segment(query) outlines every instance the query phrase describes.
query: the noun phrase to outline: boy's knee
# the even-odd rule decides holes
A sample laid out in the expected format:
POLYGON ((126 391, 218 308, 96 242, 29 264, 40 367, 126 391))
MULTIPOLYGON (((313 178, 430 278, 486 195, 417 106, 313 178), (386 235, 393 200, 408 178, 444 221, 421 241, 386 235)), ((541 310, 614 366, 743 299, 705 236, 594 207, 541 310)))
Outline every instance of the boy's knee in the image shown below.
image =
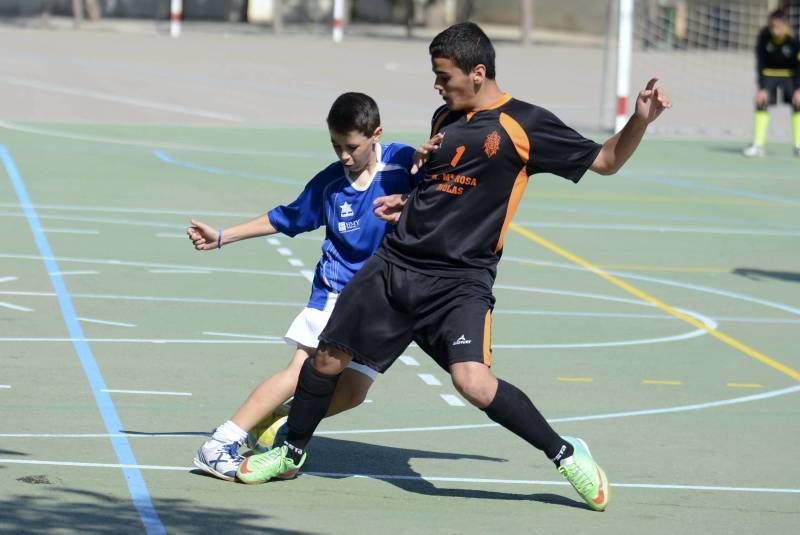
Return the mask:
POLYGON ((323 374, 330 375, 338 375, 344 370, 351 359, 350 355, 339 349, 329 344, 322 343, 312 358, 312 362, 314 369, 323 374))
POLYGON ((495 395, 497 388, 497 380, 488 367, 480 363, 472 362, 460 363, 451 366, 451 375, 453 384, 460 394, 472 404, 479 408, 485 408, 491 403, 495 395))

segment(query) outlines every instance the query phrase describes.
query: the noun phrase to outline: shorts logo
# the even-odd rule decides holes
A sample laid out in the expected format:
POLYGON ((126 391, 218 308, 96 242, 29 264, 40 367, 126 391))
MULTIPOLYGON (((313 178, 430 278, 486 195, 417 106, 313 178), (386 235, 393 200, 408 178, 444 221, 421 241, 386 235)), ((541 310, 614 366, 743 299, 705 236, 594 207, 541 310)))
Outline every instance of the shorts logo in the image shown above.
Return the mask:
POLYGON ((466 339, 465 335, 462 334, 458 339, 454 341, 452 345, 454 346, 459 345, 466 345, 471 344, 472 340, 468 339, 466 339))
POLYGON ((351 217, 355 214, 354 213, 352 209, 352 205, 348 202, 344 202, 340 207, 340 217, 344 218, 347 217, 351 217))
POLYGON ((485 139, 483 147, 485 154, 490 158, 497 154, 499 150, 501 140, 500 136, 496 130, 487 135, 485 139))

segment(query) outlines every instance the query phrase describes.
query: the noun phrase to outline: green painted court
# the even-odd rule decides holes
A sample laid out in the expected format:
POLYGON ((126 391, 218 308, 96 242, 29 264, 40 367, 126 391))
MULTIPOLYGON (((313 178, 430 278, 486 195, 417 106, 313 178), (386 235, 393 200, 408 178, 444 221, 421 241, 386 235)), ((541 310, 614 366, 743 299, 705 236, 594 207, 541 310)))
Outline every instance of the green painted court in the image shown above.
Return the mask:
MULTIPOLYGON (((774 144, 768 158, 751 160, 740 157, 741 140, 648 137, 621 174, 608 178, 588 173, 577 186, 549 175, 534 176, 509 231, 495 289, 497 301, 493 325, 494 371, 526 391, 559 432, 584 438, 612 481, 612 501, 606 513, 591 513, 543 456, 460 399, 444 373, 415 346, 375 383, 364 406, 324 422, 310 447, 309 460, 299 479, 253 487, 211 479, 192 467, 193 453, 213 427, 225 420, 259 381, 285 365, 292 351, 280 339, 309 294, 308 278, 320 254, 321 234, 253 240, 218 251, 195 252, 184 233, 191 217, 219 226, 238 222, 293 199, 308 178, 334 158, 326 131, 308 121, 226 125, 128 119, 111 114, 108 121, 37 117, 20 120, 7 111, 0 126, 0 213, 4 227, 0 266, 0 532, 141 532, 146 525, 171 532, 368 533, 577 533, 789 533, 800 523, 800 469, 795 459, 799 436, 800 354, 796 348, 800 326, 800 166, 787 145, 774 144)), ((426 135, 425 126, 393 128, 387 119, 386 139, 418 144, 426 135)), ((314 106, 326 107, 338 87, 321 89, 314 106)), ((419 113, 438 104, 426 96, 419 113)), ((423 70, 420 85, 430 86, 430 74, 423 70)))

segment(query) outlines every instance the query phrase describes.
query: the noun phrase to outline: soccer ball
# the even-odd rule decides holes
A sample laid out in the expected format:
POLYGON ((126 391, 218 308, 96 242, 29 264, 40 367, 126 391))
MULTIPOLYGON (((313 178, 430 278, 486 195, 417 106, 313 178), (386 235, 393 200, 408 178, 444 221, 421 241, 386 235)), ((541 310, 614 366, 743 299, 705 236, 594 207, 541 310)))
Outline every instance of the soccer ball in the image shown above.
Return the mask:
POLYGON ((257 453, 262 453, 267 451, 272 448, 275 443, 280 443, 285 438, 286 432, 286 424, 288 417, 289 407, 284 404, 279 407, 252 428, 247 437, 247 446, 257 453))

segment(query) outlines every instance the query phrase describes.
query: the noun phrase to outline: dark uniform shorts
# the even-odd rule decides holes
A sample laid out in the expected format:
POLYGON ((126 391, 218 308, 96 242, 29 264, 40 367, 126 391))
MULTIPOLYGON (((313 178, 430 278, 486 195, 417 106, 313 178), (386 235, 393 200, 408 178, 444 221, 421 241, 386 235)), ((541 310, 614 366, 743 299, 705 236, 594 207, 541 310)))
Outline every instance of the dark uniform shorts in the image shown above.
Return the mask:
POLYGON ((791 104, 793 93, 796 89, 793 77, 769 76, 764 76, 764 89, 768 90, 769 98, 769 105, 773 106, 777 104, 778 98, 778 88, 780 88, 782 96, 782 103, 791 104))
POLYGON ((449 372, 450 364, 469 361, 491 364, 491 315, 495 301, 489 285, 473 279, 432 276, 398 266, 374 255, 348 283, 340 295, 327 325, 320 336, 320 341, 334 346, 350 354, 357 361, 382 373, 389 368, 413 340, 444 369, 449 372))

